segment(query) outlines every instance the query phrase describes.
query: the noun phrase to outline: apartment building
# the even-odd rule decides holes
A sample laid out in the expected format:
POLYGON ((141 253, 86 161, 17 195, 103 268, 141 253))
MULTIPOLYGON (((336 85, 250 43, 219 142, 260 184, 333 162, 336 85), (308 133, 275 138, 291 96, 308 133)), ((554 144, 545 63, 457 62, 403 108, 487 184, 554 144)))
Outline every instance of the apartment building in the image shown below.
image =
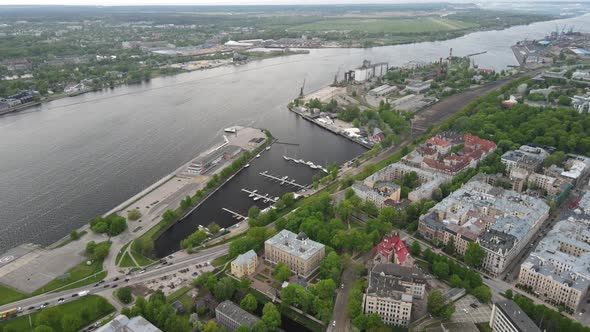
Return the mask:
POLYGON ((509 299, 505 299, 494 303, 490 319, 489 325, 492 331, 493 332, 542 332, 534 323, 520 308, 516 303, 509 299))
POLYGON ((462 187, 437 204, 424 215, 420 217, 418 230, 422 236, 428 239, 441 242, 446 244, 453 238, 456 252, 463 256, 470 242, 478 242, 486 253, 483 262, 483 269, 494 275, 501 273, 517 254, 527 245, 542 223, 548 217, 549 207, 542 199, 520 194, 514 191, 496 187, 488 184, 484 175, 477 175, 462 187))
POLYGON ((283 230, 271 238, 265 241, 265 260, 273 264, 281 262, 289 266, 292 272, 303 278, 308 278, 318 269, 321 262, 325 255, 325 245, 308 239, 305 233, 296 234, 287 230, 283 230))
POLYGON ((531 289, 536 295, 557 305, 562 304, 574 311, 578 311, 590 287, 590 221, 585 214, 583 219, 572 218, 559 221, 538 245, 521 266, 518 283, 531 289))
POLYGON ((408 326, 410 322, 413 298, 423 298, 425 293, 425 279, 422 273, 418 269, 405 267, 395 264, 385 263, 383 264, 376 264, 370 272, 369 283, 366 292, 363 296, 363 309, 366 314, 377 313, 385 324, 400 326, 408 326))
POLYGON ((380 209, 388 205, 392 205, 400 201, 401 193, 401 187, 395 183, 387 182, 379 182, 375 183, 374 187, 370 187, 361 181, 357 181, 353 184, 352 188, 356 195, 364 201, 369 201, 375 204, 380 209))

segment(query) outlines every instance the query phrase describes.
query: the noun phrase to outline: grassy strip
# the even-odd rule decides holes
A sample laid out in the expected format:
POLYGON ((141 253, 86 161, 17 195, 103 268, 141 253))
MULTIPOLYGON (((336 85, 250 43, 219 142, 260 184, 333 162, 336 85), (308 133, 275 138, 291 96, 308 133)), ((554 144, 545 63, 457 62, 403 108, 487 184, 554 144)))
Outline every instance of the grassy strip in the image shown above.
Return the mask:
POLYGON ((172 293, 166 297, 166 301, 169 303, 171 303, 173 302, 185 294, 193 288, 190 286, 185 286, 181 288, 180 288, 172 293))
POLYGON ((121 259, 123 255, 129 246, 132 242, 128 242, 130 243, 125 244, 121 249, 117 255, 116 260, 116 265, 119 265, 121 259))
MULTIPOLYGON (((77 330, 114 311, 114 307, 103 298, 96 295, 88 295, 77 300, 54 307, 43 309, 46 310, 52 310, 52 314, 56 314, 60 316, 56 319, 58 326, 51 326, 56 331, 61 331, 61 316, 66 314, 79 318, 78 324, 73 330, 77 330)), ((37 325, 37 321, 42 311, 12 319, 0 324, 1 329, 13 331, 32 331, 37 325), (33 324, 32 327, 29 323, 30 320, 33 324)))
POLYGON ((231 260, 229 256, 230 255, 225 255, 215 258, 211 263, 211 265, 215 267, 221 267, 225 264, 231 260))
POLYGON ((82 238, 88 232, 85 230, 78 233, 78 238, 74 239, 73 239, 70 237, 63 242, 54 248, 59 248, 64 246, 74 241, 76 241, 82 238))
POLYGON ((130 267, 136 267, 135 263, 134 263, 129 254, 130 253, 125 253, 119 265, 119 267, 123 268, 130 267))
POLYGON ((0 305, 2 305, 20 300, 28 297, 28 295, 17 291, 11 288, 1 285, 0 286, 0 305))
MULTIPOLYGON (((61 280, 56 278, 40 288, 33 292, 32 295, 37 295, 52 291, 56 289, 75 284, 75 288, 76 287, 87 284, 87 279, 80 283, 77 282, 81 280, 102 271, 103 261, 94 261, 91 265, 87 265, 85 261, 67 271, 70 275, 69 279, 61 280)), ((95 280, 94 277, 89 279, 95 280)))
POLYGON ((154 261, 132 250, 131 254, 132 254, 135 259, 140 266, 147 266, 153 263, 154 261))

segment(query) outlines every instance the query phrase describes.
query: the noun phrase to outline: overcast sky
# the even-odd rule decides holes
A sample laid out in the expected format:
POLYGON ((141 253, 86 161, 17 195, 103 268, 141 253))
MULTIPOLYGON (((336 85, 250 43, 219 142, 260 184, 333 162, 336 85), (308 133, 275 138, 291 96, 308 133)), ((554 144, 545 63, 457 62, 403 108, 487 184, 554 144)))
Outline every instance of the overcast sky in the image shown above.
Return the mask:
MULTIPOLYGON (((309 4, 356 4, 360 3, 364 4, 369 3, 379 4, 396 3, 417 3, 440 2, 481 2, 485 0, 441 0, 437 1, 429 0, 168 0, 170 1, 162 0, 0 0, 0 5, 105 5, 109 6, 116 5, 257 5, 309 4)), ((528 3, 533 0, 527 0, 528 3)))

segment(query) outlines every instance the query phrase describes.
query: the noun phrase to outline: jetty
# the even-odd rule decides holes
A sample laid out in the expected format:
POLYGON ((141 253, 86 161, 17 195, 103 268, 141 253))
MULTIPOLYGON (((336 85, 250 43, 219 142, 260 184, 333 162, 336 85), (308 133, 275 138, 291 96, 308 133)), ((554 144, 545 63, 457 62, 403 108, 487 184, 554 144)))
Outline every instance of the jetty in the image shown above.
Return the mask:
POLYGON ((236 212, 224 207, 222 210, 229 213, 235 218, 239 220, 246 220, 247 218, 247 217, 240 214, 236 212))
POLYGON ((270 197, 269 194, 262 195, 255 190, 252 191, 247 189, 242 188, 241 191, 245 192, 249 194, 249 197, 251 197, 256 201, 261 200, 265 202, 265 203, 272 202, 274 203, 280 198, 276 197, 270 197))
POLYGON ((306 161, 301 159, 297 159, 289 157, 283 155, 283 159, 287 161, 291 161, 296 163, 306 165, 313 169, 318 169, 324 171, 325 173, 329 173, 327 169, 318 164, 314 164, 314 163, 310 161, 306 161))
POLYGON ((289 180, 287 176, 281 177, 275 176, 271 174, 270 174, 266 171, 259 173, 259 175, 263 176, 272 180, 274 180, 280 183, 281 185, 285 184, 293 186, 302 189, 306 188, 306 186, 296 183, 295 180, 289 180))

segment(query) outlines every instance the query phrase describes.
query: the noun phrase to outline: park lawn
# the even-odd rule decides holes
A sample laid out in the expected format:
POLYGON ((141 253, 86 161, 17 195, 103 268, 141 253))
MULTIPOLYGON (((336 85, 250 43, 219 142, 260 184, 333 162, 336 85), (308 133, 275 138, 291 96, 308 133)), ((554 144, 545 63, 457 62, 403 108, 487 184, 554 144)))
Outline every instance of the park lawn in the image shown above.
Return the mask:
POLYGON ((6 286, 0 285, 0 305, 2 305, 23 299, 28 297, 28 295, 13 289, 6 286))
POLYGON ((130 253, 125 253, 123 257, 119 263, 119 265, 121 268, 130 267, 136 267, 135 263, 134 263, 129 254, 130 253))
POLYGON ((132 250, 131 253, 139 265, 143 267, 149 265, 153 263, 154 261, 132 250))
MULTIPOLYGON (((59 314, 69 314, 78 317, 80 320, 80 325, 76 328, 81 328, 106 315, 114 311, 114 307, 105 299, 96 295, 89 295, 80 298, 80 299, 57 306, 54 308, 58 309, 59 314), (87 315, 82 315, 82 310, 87 310, 87 315)), ((36 324, 36 318, 39 314, 39 311, 31 314, 19 317, 0 324, 1 327, 5 328, 9 327, 16 331, 32 331, 36 324), (29 319, 30 316, 33 327, 30 326, 29 319)), ((46 310, 52 308, 52 307, 45 309, 46 310)))
POLYGON ((117 266, 119 264, 123 254, 127 249, 132 242, 128 242, 130 243, 125 244, 118 253, 116 258, 116 262, 117 266))
POLYGON ((370 33, 397 34, 412 34, 459 30, 476 27, 476 24, 454 20, 431 17, 421 17, 423 18, 401 19, 371 18, 365 18, 327 19, 311 23, 303 24, 287 29, 291 31, 350 31, 370 33))
MULTIPOLYGON (((103 260, 99 261, 94 261, 91 265, 87 265, 85 261, 67 271, 70 275, 69 279, 64 280, 60 280, 56 278, 32 293, 32 295, 38 295, 47 292, 52 291, 59 288, 70 285, 75 282, 85 278, 102 271, 103 260)), ((75 284, 74 288, 93 282, 97 278, 93 278, 89 279, 93 281, 85 280, 75 284)))

